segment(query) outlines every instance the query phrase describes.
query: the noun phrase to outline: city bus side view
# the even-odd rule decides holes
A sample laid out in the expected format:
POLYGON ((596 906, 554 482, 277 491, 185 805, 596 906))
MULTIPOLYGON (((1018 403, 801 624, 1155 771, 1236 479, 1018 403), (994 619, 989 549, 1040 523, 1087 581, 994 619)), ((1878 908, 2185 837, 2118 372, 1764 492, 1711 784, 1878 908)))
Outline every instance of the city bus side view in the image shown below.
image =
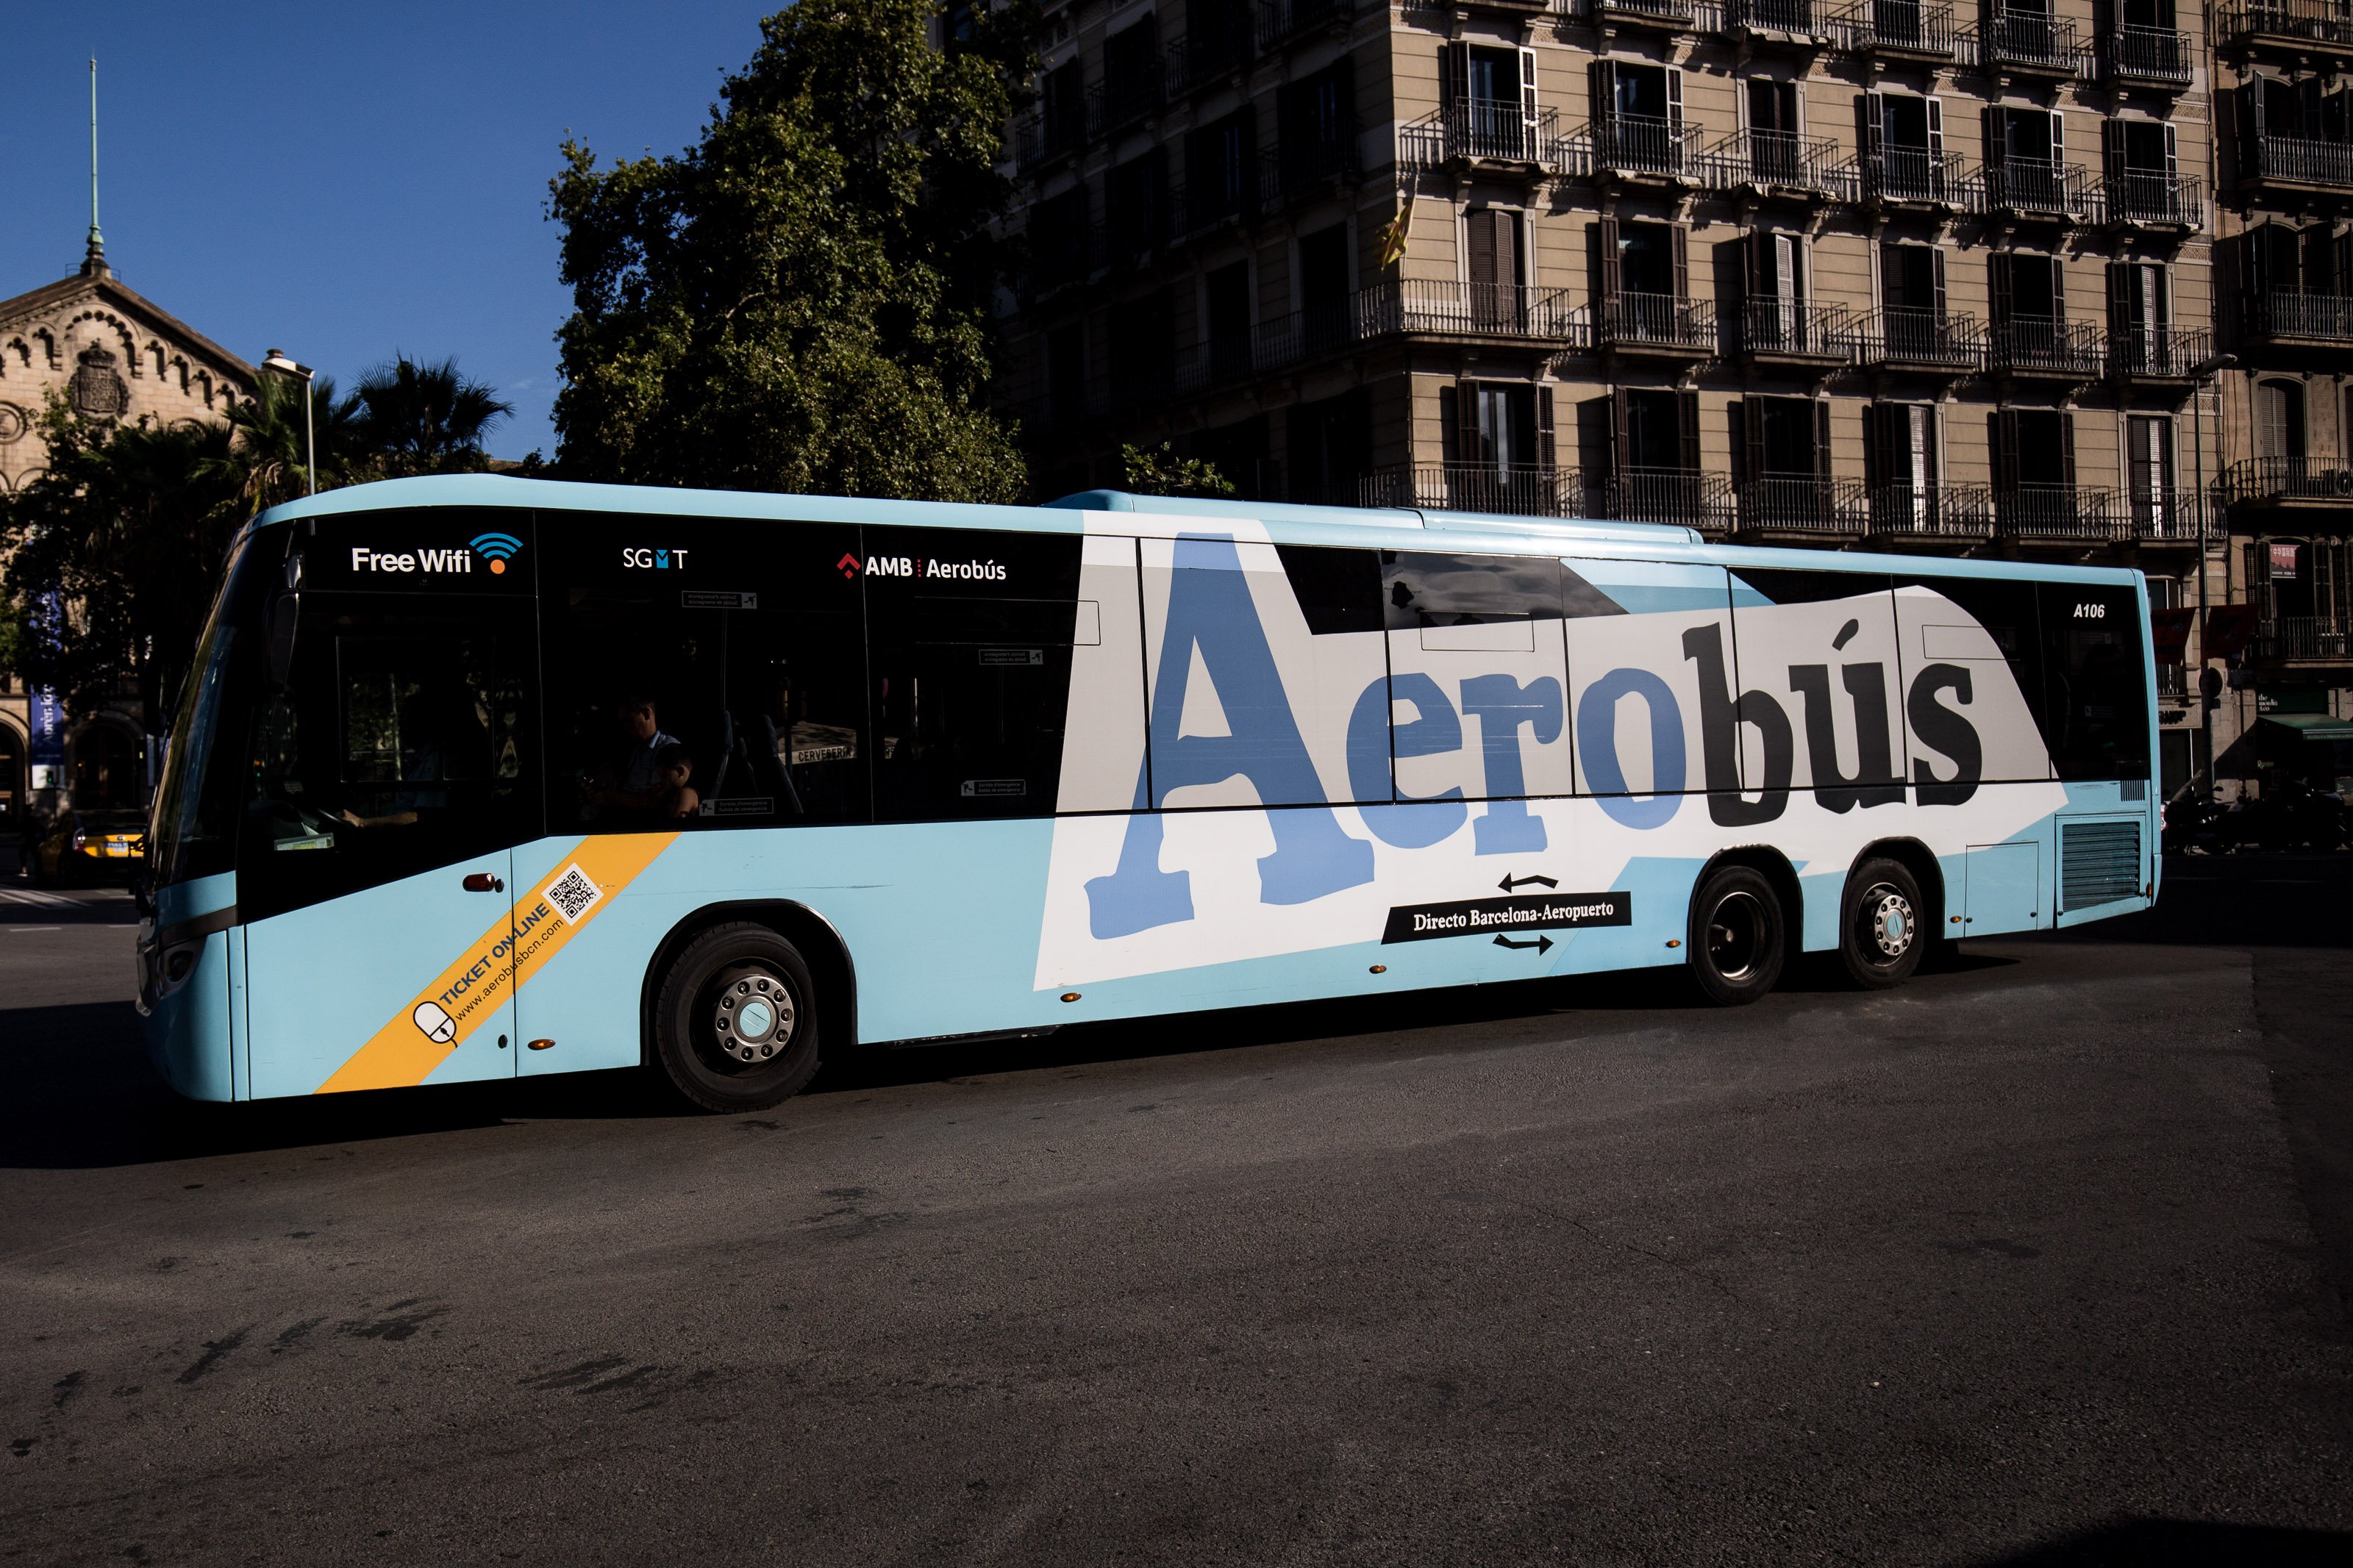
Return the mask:
POLYGON ((2063 927, 2148 907, 2158 889, 2154 673, 2141 577, 2126 571, 1731 547, 1670 526, 1082 495, 1035 509, 647 489, 459 475, 361 486, 269 510, 240 535, 179 709, 149 837, 153 908, 140 935, 140 1004, 156 1066, 182 1095, 235 1100, 656 1064, 691 1101, 717 1111, 769 1107, 807 1084, 824 1053, 866 1045, 1033 1034, 1069 1023, 1640 968, 1679 967, 1715 1003, 1756 1000, 1798 952, 1831 954, 1860 986, 1902 983, 1934 941, 2063 927))

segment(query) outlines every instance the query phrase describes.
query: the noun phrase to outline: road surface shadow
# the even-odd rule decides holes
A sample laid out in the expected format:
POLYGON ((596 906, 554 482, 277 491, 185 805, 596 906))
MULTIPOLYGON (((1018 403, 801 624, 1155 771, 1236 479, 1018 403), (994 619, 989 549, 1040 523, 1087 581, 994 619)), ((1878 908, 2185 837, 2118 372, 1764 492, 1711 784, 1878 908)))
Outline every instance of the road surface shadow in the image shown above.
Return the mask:
POLYGON ((1977 1568, 2184 1568, 2225 1564, 2262 1564, 2268 1568, 2342 1568, 2353 1560, 2353 1533, 2168 1520, 2128 1520, 1979 1563, 1977 1568))

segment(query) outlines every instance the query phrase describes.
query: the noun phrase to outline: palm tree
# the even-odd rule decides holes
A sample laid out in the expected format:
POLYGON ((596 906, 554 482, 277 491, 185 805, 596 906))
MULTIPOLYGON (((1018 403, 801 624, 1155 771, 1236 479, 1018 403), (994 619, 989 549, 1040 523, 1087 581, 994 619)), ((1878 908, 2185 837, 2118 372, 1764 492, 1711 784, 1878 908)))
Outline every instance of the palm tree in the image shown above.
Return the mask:
POLYGON ((368 455, 359 424, 359 403, 355 397, 337 401, 333 379, 322 377, 311 383, 311 427, 306 433, 301 384, 282 375, 259 377, 252 397, 232 408, 227 417, 234 436, 224 459, 224 476, 232 479, 248 512, 303 496, 307 489, 305 441, 316 440, 315 460, 321 489, 332 489, 368 476, 353 472, 364 465, 368 455))
POLYGON ((399 354, 393 362, 372 368, 359 380, 353 401, 357 405, 357 435, 379 458, 387 475, 479 470, 485 461, 481 444, 491 429, 513 412, 512 405, 498 399, 490 386, 461 374, 453 357, 434 364, 419 364, 399 354))

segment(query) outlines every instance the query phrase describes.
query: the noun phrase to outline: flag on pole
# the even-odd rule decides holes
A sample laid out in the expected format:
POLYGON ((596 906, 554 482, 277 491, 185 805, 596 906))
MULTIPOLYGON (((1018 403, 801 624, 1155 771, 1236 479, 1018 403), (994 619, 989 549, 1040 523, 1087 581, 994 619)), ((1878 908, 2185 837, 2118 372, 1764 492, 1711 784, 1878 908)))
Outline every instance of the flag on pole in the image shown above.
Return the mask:
POLYGON ((1408 237, 1416 194, 1409 188, 1392 222, 1381 232, 1378 265, 1385 268, 1401 262, 1407 251, 1408 237))

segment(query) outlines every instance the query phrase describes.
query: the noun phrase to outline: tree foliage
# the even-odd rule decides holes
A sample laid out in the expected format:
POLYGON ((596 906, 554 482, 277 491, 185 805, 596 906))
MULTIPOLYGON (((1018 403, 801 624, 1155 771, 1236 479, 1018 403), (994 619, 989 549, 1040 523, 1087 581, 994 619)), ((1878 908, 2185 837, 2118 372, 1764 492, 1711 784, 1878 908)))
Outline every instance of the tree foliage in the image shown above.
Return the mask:
POLYGON ((435 363, 418 363, 400 355, 366 372, 337 416, 349 421, 352 442, 382 478, 480 470, 488 464, 483 445, 489 432, 513 412, 512 405, 499 399, 491 386, 462 374, 452 357, 435 363))
POLYGON ((1206 499, 1229 499, 1237 495, 1237 487, 1206 458, 1177 457, 1167 441, 1154 448, 1140 448, 1131 444, 1123 446, 1124 488, 1134 493, 1206 499))
POLYGON ((600 167, 587 146, 566 141, 564 171, 551 182, 550 216, 563 226, 562 272, 575 306, 558 335, 565 384, 554 405, 562 472, 581 479, 977 500, 1016 500, 1026 476, 1008 430, 982 405, 991 364, 993 301, 1009 257, 992 229, 1012 192, 996 168, 1006 118, 1033 69, 1034 8, 973 6, 970 36, 945 52, 929 36, 939 0, 804 0, 762 22, 763 43, 745 68, 727 79, 697 147, 600 167))

